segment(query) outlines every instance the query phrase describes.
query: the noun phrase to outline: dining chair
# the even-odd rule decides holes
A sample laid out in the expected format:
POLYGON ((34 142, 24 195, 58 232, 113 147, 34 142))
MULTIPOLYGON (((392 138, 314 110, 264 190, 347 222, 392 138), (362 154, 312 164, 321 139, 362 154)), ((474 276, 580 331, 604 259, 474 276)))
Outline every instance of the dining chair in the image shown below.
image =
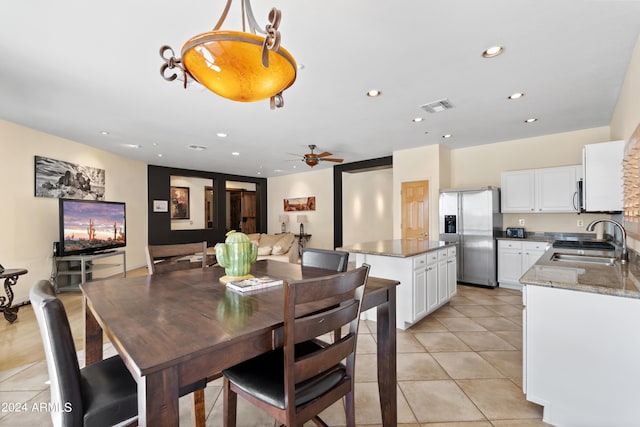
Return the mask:
POLYGON ((339 272, 343 272, 347 271, 349 256, 349 252, 312 248, 303 248, 302 252, 301 263, 302 267, 314 267, 332 270, 339 272))
POLYGON ((159 273, 196 268, 204 268, 213 263, 210 259, 214 256, 207 256, 207 241, 194 243, 163 245, 146 245, 146 251, 147 267, 150 274, 159 273), (193 257, 197 257, 197 261, 193 261, 193 257))
MULTIPOLYGON (((303 248, 301 259, 301 267, 312 267, 321 268, 329 270, 333 270, 339 272, 343 272, 347 271, 349 256, 349 252, 312 248, 303 248)), ((340 339, 341 333, 341 329, 336 329, 334 332, 334 339, 336 340, 340 339)))
POLYGON ((362 267, 345 272, 321 277, 288 282, 284 282, 284 346, 224 370, 223 388, 224 392, 223 414, 225 426, 232 427, 236 426, 236 411, 238 395, 260 408, 279 422, 289 427, 300 426, 311 419, 317 426, 328 426, 318 416, 322 411, 344 397, 347 426, 355 427, 354 384, 355 355, 361 303, 370 267, 364 263, 362 267), (319 337, 343 325, 349 325, 348 333, 339 340, 332 343, 323 342, 319 337))
MULTIPOLYGON (((137 422, 138 412, 137 384, 119 355, 114 356, 79 369, 76 350, 67 315, 63 304, 56 296, 52 284, 47 280, 39 280, 30 289, 30 300, 41 332, 49 375, 51 395, 51 417, 54 427, 74 427, 85 426, 98 427, 118 425, 126 425, 137 422)), ((197 391, 203 391, 208 381, 204 379, 179 390, 181 396, 197 391)), ((195 425, 199 427, 205 427, 206 416, 203 404, 194 415, 195 425)))

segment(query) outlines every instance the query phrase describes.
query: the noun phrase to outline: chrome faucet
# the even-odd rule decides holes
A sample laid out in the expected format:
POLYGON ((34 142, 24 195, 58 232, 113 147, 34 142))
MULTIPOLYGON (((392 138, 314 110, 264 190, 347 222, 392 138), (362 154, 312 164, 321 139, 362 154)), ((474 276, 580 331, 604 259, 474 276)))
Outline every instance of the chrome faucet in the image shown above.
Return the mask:
POLYGON ((625 264, 629 261, 627 246, 627 234, 625 229, 623 225, 617 221, 610 219, 597 219, 588 224, 586 231, 594 231, 595 225, 601 222, 607 222, 611 223, 615 225, 620 229, 622 236, 622 252, 620 258, 621 264, 625 264))

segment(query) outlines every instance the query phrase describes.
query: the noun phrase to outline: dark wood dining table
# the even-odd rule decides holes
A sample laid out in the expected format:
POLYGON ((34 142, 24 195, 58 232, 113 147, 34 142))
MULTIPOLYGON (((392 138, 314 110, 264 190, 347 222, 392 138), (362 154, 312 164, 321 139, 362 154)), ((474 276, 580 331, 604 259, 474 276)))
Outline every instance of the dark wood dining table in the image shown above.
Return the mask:
MULTIPOLYGON (((211 376, 230 366, 281 346, 283 338, 283 286, 277 286, 244 294, 229 290, 219 280, 224 274, 224 268, 216 266, 208 268, 188 270, 138 277, 116 278, 85 283, 80 286, 84 295, 85 311, 85 361, 87 365, 103 359, 103 333, 108 337, 138 383, 139 426, 179 426, 178 392, 180 387, 211 376)), ((377 307, 377 372, 383 426, 390 427, 397 425, 396 358, 396 281, 369 277, 365 290, 362 310, 377 307)), ((253 264, 251 273, 256 276, 266 275, 289 281, 322 276, 333 273, 326 270, 264 259, 253 264)))

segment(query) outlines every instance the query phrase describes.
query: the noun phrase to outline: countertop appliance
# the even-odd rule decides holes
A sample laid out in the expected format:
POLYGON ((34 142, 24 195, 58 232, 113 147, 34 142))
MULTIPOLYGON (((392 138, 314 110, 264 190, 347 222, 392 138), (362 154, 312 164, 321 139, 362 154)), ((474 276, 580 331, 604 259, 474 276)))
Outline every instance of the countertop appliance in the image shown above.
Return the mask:
POLYGON ((491 287, 497 287, 497 247, 496 238, 502 229, 502 215, 500 211, 500 190, 494 186, 485 188, 468 190, 441 190, 439 206, 440 226, 440 240, 456 243, 458 248, 457 256, 458 282, 491 287))
POLYGON ((520 227, 507 227, 506 230, 506 237, 511 238, 520 238, 524 239, 525 237, 525 229, 520 227))

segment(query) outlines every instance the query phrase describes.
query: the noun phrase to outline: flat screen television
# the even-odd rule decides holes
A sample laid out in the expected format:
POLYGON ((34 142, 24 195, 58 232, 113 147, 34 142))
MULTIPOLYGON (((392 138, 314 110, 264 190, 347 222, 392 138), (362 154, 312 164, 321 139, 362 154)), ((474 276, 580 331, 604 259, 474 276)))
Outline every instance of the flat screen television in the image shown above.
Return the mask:
POLYGON ((126 214, 125 203, 90 200, 66 199, 59 199, 59 212, 60 242, 58 248, 59 256, 104 252, 126 246, 126 214))

